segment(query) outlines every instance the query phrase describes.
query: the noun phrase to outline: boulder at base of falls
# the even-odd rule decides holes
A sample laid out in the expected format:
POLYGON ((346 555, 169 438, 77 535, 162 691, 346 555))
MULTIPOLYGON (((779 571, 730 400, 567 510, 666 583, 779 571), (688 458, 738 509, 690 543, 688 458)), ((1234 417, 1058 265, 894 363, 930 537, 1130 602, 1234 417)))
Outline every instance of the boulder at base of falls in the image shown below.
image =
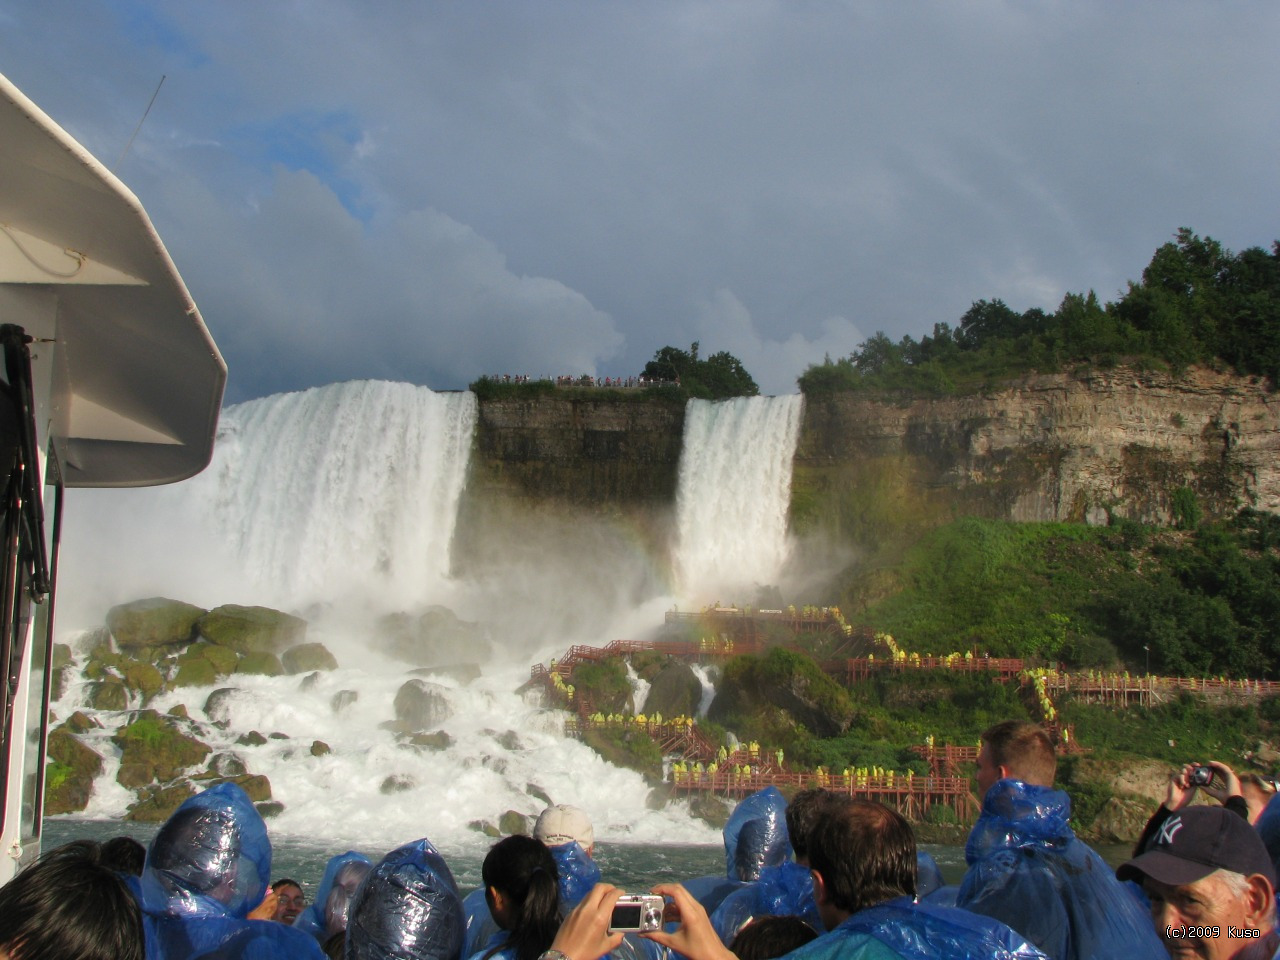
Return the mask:
POLYGON ((45 772, 45 813, 49 815, 79 812, 87 807, 95 779, 101 774, 103 767, 102 757, 77 739, 67 723, 49 733, 47 744, 48 763, 45 772))
POLYGON ((442 606, 433 606, 417 616, 406 613, 391 614, 383 617, 376 624, 373 645, 387 655, 418 667, 430 667, 447 664, 474 664, 486 662, 491 656, 491 645, 483 629, 475 623, 460 620, 451 610, 442 606))
POLYGON ((149 598, 113 607, 107 614, 106 624, 119 650, 137 656, 142 652, 174 647, 191 642, 196 635, 196 624, 205 614, 205 610, 189 603, 163 598, 149 598))
POLYGON ((152 789, 144 789, 140 794, 139 800, 127 810, 124 820, 138 822, 161 823, 168 819, 179 806, 197 792, 190 783, 182 782, 170 786, 152 789))
POLYGON ((96 709, 107 711, 118 711, 128 709, 128 691, 121 679, 114 677, 108 677, 100 681, 88 684, 88 704, 96 709))
POLYGON ((502 833, 498 826, 490 821, 480 820, 473 820, 468 823, 468 829, 478 832, 488 837, 495 838, 501 837, 502 833))
POLYGON ((395 719, 390 726, 399 732, 412 733, 427 731, 448 719, 454 712, 445 687, 418 679, 410 679, 403 684, 397 693, 394 702, 395 719))
POLYGON ((404 774, 393 774, 384 778, 380 785, 379 790, 383 795, 390 795, 407 791, 417 786, 417 781, 412 776, 404 774))
POLYGON ((260 651, 275 654, 304 641, 307 627, 306 620, 265 607, 228 604, 217 607, 200 617, 196 624, 199 634, 212 643, 229 648, 241 654, 260 651))
POLYGON ((513 810, 508 810, 499 817, 498 828, 503 835, 529 835, 531 826, 530 817, 513 810))
POLYGON ((643 709, 648 714, 660 713, 664 717, 695 716, 703 694, 703 687, 697 676, 689 665, 677 660, 671 660, 662 667, 653 678, 643 709))
POLYGON ((723 829, 732 811, 732 807, 711 793, 699 791, 689 802, 690 815, 702 820, 715 829, 723 829))
POLYGON ((247 675, 281 676, 285 671, 280 659, 275 654, 264 651, 254 651, 245 654, 240 660, 236 667, 236 673, 247 675))
POLYGON ((338 663, 332 653, 321 643, 316 642, 296 645, 283 652, 281 660, 285 673, 292 675, 317 671, 328 671, 337 669, 338 663))
POLYGON ((122 751, 117 781, 124 786, 134 788, 173 780, 185 770, 203 764, 212 751, 209 746, 183 732, 181 721, 153 710, 142 710, 135 714, 127 725, 117 730, 111 739, 122 751))

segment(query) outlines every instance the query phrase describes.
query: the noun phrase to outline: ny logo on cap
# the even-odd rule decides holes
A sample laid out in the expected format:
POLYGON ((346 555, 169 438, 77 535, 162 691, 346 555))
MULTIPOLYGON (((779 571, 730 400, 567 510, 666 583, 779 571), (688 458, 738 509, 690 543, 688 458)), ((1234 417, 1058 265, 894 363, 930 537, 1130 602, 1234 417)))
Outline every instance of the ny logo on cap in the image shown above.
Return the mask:
POLYGON ((1171 845, 1177 833, 1183 826, 1181 815, 1168 819, 1162 826, 1158 838, 1157 843, 1171 845))

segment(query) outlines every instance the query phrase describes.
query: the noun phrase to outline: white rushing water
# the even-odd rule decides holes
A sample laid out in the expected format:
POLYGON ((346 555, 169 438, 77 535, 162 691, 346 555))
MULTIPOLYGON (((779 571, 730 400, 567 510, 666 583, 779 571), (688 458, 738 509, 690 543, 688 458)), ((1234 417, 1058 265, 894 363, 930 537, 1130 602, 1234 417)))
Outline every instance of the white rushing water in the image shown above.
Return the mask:
MULTIPOLYGON (((602 598, 568 597, 591 581, 571 567, 556 581, 556 557, 528 543, 512 545, 501 568, 470 584, 451 578, 451 550, 476 417, 476 398, 470 393, 440 394, 408 384, 352 382, 252 401, 223 411, 213 462, 202 475, 172 487, 127 491, 71 491, 59 589, 59 625, 64 641, 101 624, 110 604, 163 595, 209 607, 226 603, 261 604, 301 614, 309 621, 307 640, 324 642, 340 665, 307 685, 300 676, 231 676, 210 687, 186 687, 165 693, 147 705, 162 712, 182 703, 196 721, 211 722, 202 709, 213 689, 231 687, 223 729, 208 727, 200 736, 218 752, 235 753, 253 773, 266 774, 285 811, 270 823, 274 835, 321 838, 336 848, 385 846, 426 835, 443 848, 474 848, 491 842, 468 826, 473 821, 492 821, 509 809, 533 816, 543 807, 538 792, 589 811, 601 840, 707 842, 719 837, 678 804, 658 812, 645 808, 649 789, 639 774, 611 766, 583 744, 562 735, 566 714, 526 702, 514 692, 528 676, 532 651, 544 659, 577 642, 604 644, 616 634, 598 631, 601 623, 616 624, 620 634, 641 618, 652 627, 669 603, 646 586, 652 579, 581 557, 601 582, 632 585, 602 598), (431 604, 445 604, 486 631, 495 653, 480 677, 467 685, 442 674, 424 677, 446 688, 450 714, 438 726, 451 740, 442 750, 409 747, 382 725, 393 719, 393 700, 412 667, 375 650, 373 621, 387 612, 419 613, 431 604), (583 636, 566 630, 554 611, 568 607, 583 623, 583 636), (255 747, 236 742, 249 731, 285 734, 255 747), (551 613, 519 609, 531 594, 543 597, 551 613), (539 635, 513 635, 512 624, 524 624, 539 635), (330 751, 313 757, 310 745, 319 739, 330 751)), ((114 781, 119 755, 109 735, 128 715, 103 713, 104 731, 89 737, 108 761, 85 816, 120 817, 133 797, 114 781)), ((60 717, 83 705, 86 688, 77 683, 54 708, 60 717)), ((578 522, 578 550, 597 548, 578 522)), ((615 560, 622 552, 606 537, 601 556, 615 560)), ((652 558, 625 561, 644 569, 652 558)))
POLYGON ((793 459, 801 424, 802 398, 798 395, 775 397, 753 397, 711 402, 691 399, 687 406, 678 484, 676 570, 681 599, 696 604, 752 603, 755 587, 776 585, 790 552, 787 527, 793 459))
POLYGON ((702 687, 702 692, 696 712, 696 717, 705 717, 715 696, 715 677, 713 672, 716 668, 703 664, 695 663, 690 665, 692 671, 702 687))

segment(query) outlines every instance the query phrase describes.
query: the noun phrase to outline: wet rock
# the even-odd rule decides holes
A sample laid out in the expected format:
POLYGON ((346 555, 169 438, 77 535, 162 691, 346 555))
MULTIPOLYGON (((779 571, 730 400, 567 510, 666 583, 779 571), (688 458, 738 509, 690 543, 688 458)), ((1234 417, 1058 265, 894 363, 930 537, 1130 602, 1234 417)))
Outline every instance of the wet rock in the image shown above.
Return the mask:
POLYGON ((243 776, 248 773, 247 767, 242 759, 237 754, 224 752, 213 755, 210 760, 208 768, 210 772, 219 778, 225 779, 243 776))
POLYGON ((332 711, 336 714, 340 713, 358 701, 359 697, 358 691, 352 690, 340 690, 332 696, 330 703, 332 711))
POLYGON ((285 808, 284 804, 278 801, 267 801, 254 804, 255 808, 259 814, 265 820, 278 816, 285 808))
POLYGON ((489 821, 481 820, 473 820, 468 823, 467 828, 489 837, 496 838, 502 837, 502 833, 498 826, 489 821))
POLYGON ((79 734, 95 729, 99 729, 103 726, 96 718, 92 718, 80 711, 76 711, 71 714, 61 726, 73 734, 79 734))
POLYGON ((123 681, 117 678, 109 677, 89 685, 88 702, 94 708, 100 710, 118 711, 128 709, 128 693, 123 681))
POLYGON ((165 598, 149 598, 111 608, 107 615, 106 624, 120 651, 134 654, 187 644, 195 638, 197 621, 205 614, 204 610, 191 604, 165 598))
POLYGON ((210 722, 224 726, 230 722, 230 712, 231 702, 237 692, 237 688, 223 687, 213 690, 207 697, 203 707, 203 712, 210 722))
POLYGON ((511 729, 496 736, 495 739, 498 744, 507 750, 514 752, 524 749, 523 745, 517 733, 511 729))
POLYGON ((700 793, 689 801, 690 815, 702 820, 715 829, 723 829, 732 811, 731 807, 714 795, 700 793))
POLYGON ((331 747, 323 741, 319 740, 312 741, 310 749, 310 754, 315 757, 327 755, 331 752, 331 747))
POLYGON ((126 666, 124 672, 124 682, 127 687, 141 694, 144 701, 164 689, 165 683, 165 678, 156 667, 149 663, 133 662, 126 666))
POLYGON ((185 704, 176 704, 167 711, 168 715, 181 719, 190 719, 188 709, 185 704))
POLYGON ((263 652, 276 654, 304 640, 307 626, 306 621, 282 612, 259 606, 223 605, 210 611, 199 619, 195 626, 199 634, 214 644, 230 648, 238 653, 263 652))
POLYGON ((168 819, 177 808, 186 800, 195 795, 195 789, 188 783, 184 782, 150 791, 144 791, 139 800, 129 808, 124 817, 126 821, 159 823, 168 819))
POLYGON ((321 677, 321 673, 317 671, 309 674, 303 678, 299 686, 300 691, 308 691, 314 688, 318 683, 321 677))
POLYGON ((240 736, 237 740, 238 744, 246 746, 258 746, 268 743, 267 738, 256 730, 252 730, 247 733, 240 736))
POLYGON ((397 728, 405 732, 425 731, 442 723, 454 713, 445 687, 418 679, 412 679, 405 682, 398 691, 394 703, 395 723, 397 728))
POLYGON ((431 667, 441 664, 478 664, 486 661, 493 650, 483 629, 474 623, 461 620, 445 606, 432 606, 418 616, 402 613, 385 616, 376 623, 373 646, 389 656, 420 667, 431 667))
POLYGON ((201 658, 187 661, 180 665, 172 682, 174 687, 189 686, 210 686, 218 680, 218 674, 216 668, 207 660, 201 658))
POLYGON ((111 740, 122 750, 117 781, 125 787, 138 787, 157 782, 163 783, 174 779, 186 769, 203 764, 211 752, 209 746, 181 731, 173 718, 161 715, 153 710, 143 710, 134 715, 130 723, 116 731, 111 740))
POLYGON ((245 654, 239 661, 235 670, 236 674, 278 676, 284 673, 284 668, 279 658, 273 653, 258 651, 254 651, 245 654))
POLYGON ((665 717, 695 716, 703 694, 701 682, 688 664, 673 660, 665 664, 654 676, 643 709, 646 714, 660 713, 665 717))
POLYGON ((540 786, 533 783, 526 783, 525 793, 549 806, 553 805, 549 793, 540 786))
POLYGON ((1112 796, 1103 806, 1090 829, 1090 835, 1103 842, 1110 843, 1133 843, 1140 837, 1150 817, 1151 807, 1147 802, 1134 798, 1112 796))
POLYGON ((252 801, 256 803, 269 801, 273 798, 269 779, 263 775, 256 775, 246 774, 227 778, 227 782, 235 783, 242 788, 252 801))
POLYGON ((52 650, 52 656, 51 669, 58 670, 73 663, 74 659, 71 648, 68 644, 60 643, 54 643, 52 650))
POLYGON ((446 749, 454 744, 454 738, 445 731, 436 731, 429 733, 419 733, 408 737, 402 742, 406 745, 421 749, 438 751, 446 749))
POLYGON ((285 673, 296 674, 317 671, 328 671, 337 669, 338 664, 331 652, 321 643, 306 643, 291 647, 282 654, 281 659, 285 673))
POLYGON ((531 827, 530 818, 523 814, 513 810, 508 810, 499 817, 498 827, 502 835, 528 835, 531 827))
POLYGON ((45 813, 50 815, 83 811, 87 807, 94 781, 102 773, 103 763, 101 756, 78 740, 65 724, 48 735, 47 754, 50 760, 45 771, 45 813))
POLYGON ((410 790, 417 786, 416 780, 412 776, 401 774, 395 774, 385 777, 379 788, 381 794, 390 795, 410 790))

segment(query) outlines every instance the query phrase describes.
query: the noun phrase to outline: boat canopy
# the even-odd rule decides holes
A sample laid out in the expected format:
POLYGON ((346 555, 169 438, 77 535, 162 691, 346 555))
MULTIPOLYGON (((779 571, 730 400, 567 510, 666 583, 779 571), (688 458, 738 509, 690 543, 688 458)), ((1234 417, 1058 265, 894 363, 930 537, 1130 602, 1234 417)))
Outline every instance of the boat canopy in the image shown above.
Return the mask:
POLYGON ((20 325, 30 337, 39 430, 53 446, 62 482, 68 487, 131 487, 174 482, 196 474, 209 463, 227 368, 178 272, 139 201, 121 181, 0 74, 0 305, 0 323, 20 325))

